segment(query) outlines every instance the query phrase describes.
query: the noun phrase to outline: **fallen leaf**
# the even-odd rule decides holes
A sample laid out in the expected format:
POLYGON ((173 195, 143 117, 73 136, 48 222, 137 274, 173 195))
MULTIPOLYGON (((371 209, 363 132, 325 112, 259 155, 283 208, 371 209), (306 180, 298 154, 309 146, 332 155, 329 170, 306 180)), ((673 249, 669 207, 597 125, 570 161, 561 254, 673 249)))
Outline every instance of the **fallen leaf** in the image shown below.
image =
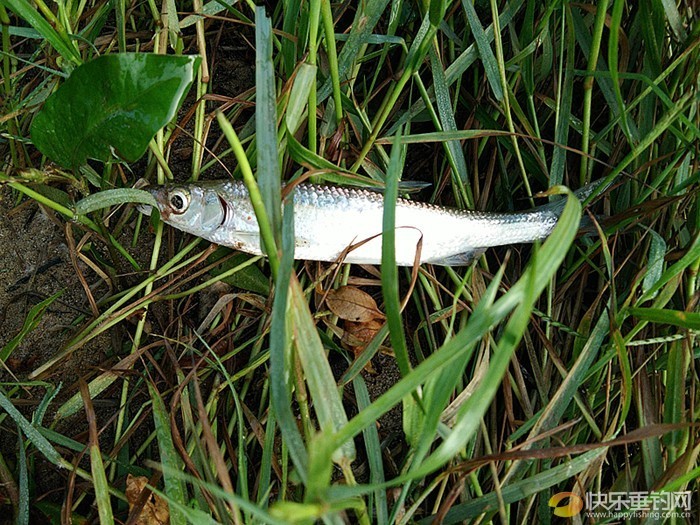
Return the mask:
POLYGON ((362 323, 377 320, 381 320, 385 319, 385 315, 380 311, 375 301, 370 295, 356 287, 350 286, 342 286, 336 290, 332 290, 327 294, 326 302, 330 311, 341 319, 357 323, 362 323))
MULTIPOLYGON (((154 494, 150 494, 139 514, 135 522, 136 525, 169 525, 169 511, 168 504, 159 496, 154 494)), ((131 511, 138 501, 141 493, 148 483, 148 478, 144 476, 135 477, 128 473, 126 484, 126 489, 125 493, 130 510, 131 511)))
POLYGON ((360 353, 368 345, 380 330, 384 323, 377 320, 373 320, 366 322, 358 323, 346 320, 344 324, 345 332, 341 341, 344 344, 354 349, 359 348, 360 353))
MULTIPOLYGON (((368 345, 376 335, 383 325, 383 321, 374 319, 367 322, 358 323, 350 321, 344 321, 344 326, 345 330, 341 339, 342 346, 347 349, 352 351, 357 359, 365 350, 368 345)), ((365 366, 365 370, 370 373, 376 373, 370 360, 365 366)))

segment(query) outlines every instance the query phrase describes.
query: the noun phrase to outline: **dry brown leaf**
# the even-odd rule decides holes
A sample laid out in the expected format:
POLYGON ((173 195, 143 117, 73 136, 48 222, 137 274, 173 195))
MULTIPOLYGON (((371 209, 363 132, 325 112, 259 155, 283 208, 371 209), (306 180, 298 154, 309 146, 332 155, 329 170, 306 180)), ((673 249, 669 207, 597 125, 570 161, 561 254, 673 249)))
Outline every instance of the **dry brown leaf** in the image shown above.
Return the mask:
POLYGON ((353 286, 342 286, 336 290, 332 290, 327 294, 326 302, 330 311, 341 319, 357 323, 363 323, 375 320, 381 320, 385 319, 385 315, 381 312, 373 298, 365 292, 353 286))
POLYGON ((350 347, 360 347, 363 349, 369 344, 383 326, 383 322, 376 320, 372 320, 367 322, 357 323, 350 321, 346 321, 344 325, 345 331, 342 341, 350 347))
MULTIPOLYGON (((344 321, 344 326, 345 330, 341 342, 343 347, 353 351, 355 357, 359 357, 369 344, 383 325, 383 321, 374 319, 367 322, 357 323, 350 321, 344 321)), ((365 370, 370 373, 375 373, 372 363, 368 362, 365 366, 365 370)))
MULTIPOLYGON (((163 500, 160 496, 154 494, 150 494, 139 515, 135 522, 136 525, 169 525, 169 511, 167 502, 163 500)), ((128 473, 126 484, 126 489, 125 493, 130 511, 131 511, 138 501, 141 493, 148 483, 148 478, 144 476, 135 477, 128 473)))

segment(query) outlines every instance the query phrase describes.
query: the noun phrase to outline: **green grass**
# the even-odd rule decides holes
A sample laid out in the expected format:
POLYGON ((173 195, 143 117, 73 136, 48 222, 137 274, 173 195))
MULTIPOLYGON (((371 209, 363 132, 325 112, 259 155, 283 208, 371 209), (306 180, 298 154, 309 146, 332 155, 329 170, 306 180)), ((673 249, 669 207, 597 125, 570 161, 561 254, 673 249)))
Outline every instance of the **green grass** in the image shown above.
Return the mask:
MULTIPOLYGON (((172 523, 411 523, 558 522, 547 502, 556 493, 678 491, 698 492, 698 362, 700 238, 698 184, 700 24, 686 6, 667 1, 574 3, 527 0, 460 2, 385 0, 342 3, 286 0, 267 13, 251 3, 204 2, 200 19, 186 3, 161 3, 3 1, 2 6, 1 183, 12 187, 18 203, 28 200, 57 212, 78 239, 88 232, 99 250, 84 247, 79 255, 116 284, 79 317, 64 340, 29 373, 1 376, 0 433, 10 436, 0 451, 0 510, 23 524, 40 515, 59 523, 59 506, 67 501, 74 518, 113 524, 130 516, 124 493, 127 472, 163 480, 153 490, 169 502, 172 523), (281 182, 299 179, 385 188, 385 226, 393 224, 394 200, 407 180, 431 183, 417 198, 435 203, 494 211, 522 210, 537 202, 536 193, 564 184, 574 189, 599 178, 613 185, 598 191, 592 233, 576 238, 582 208, 571 198, 555 231, 541 246, 491 250, 469 268, 393 267, 393 236, 385 236, 382 271, 293 262, 292 210, 283 203, 281 182), (29 129, 45 98, 81 63, 117 51, 200 54, 204 60, 187 102, 172 122, 156 134, 143 160, 131 166, 95 163, 72 170, 59 170, 32 145, 29 129), (269 258, 217 255, 205 244, 142 217, 123 203, 142 198, 128 189, 140 176, 152 182, 223 177, 243 178, 254 203, 269 258), (340 344, 338 322, 321 301, 323 290, 357 282, 376 298, 388 322, 358 359, 340 344), (60 385, 57 369, 108 333, 118 350, 108 363, 84 370, 85 385, 60 385), (229 66, 232 47, 256 65, 256 88, 231 96, 217 74, 229 66), (392 347, 397 372, 388 385, 361 370, 382 344, 392 347), (221 281, 238 286, 217 294, 218 306, 200 326, 191 313, 221 281), (32 482, 49 468, 59 473, 49 495, 32 482), (186 167, 175 159, 182 150, 192 151, 186 167), (125 268, 137 272, 132 280, 117 277, 125 268), (73 196, 88 197, 74 211, 73 196)), ((53 301, 48 296, 19 321, 22 330, 0 346, 6 365, 53 301)))

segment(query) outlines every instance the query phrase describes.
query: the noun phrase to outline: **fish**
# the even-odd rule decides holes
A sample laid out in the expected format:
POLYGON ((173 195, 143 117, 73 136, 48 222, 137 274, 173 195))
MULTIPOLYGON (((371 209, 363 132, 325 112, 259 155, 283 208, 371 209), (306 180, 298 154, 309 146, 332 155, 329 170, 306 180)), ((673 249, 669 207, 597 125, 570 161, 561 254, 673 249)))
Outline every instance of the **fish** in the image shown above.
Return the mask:
MULTIPOLYGON (((565 203, 565 198, 526 211, 515 213, 493 213, 444 207, 398 197, 395 209, 395 256, 397 266, 412 266, 416 263, 449 266, 466 266, 490 247, 534 242, 546 238, 556 225, 565 203)), ((295 238, 294 259, 376 265, 381 264, 384 196, 372 190, 327 185, 301 183, 292 188, 295 238)), ((185 184, 154 185, 143 188, 151 194, 162 219, 168 225, 220 245, 251 254, 262 255, 260 232, 249 194, 243 182, 232 180, 219 180, 185 184)), ((574 193, 581 201, 593 192, 597 184, 593 183, 574 193)), ((150 206, 139 206, 143 213, 150 214, 150 206)))

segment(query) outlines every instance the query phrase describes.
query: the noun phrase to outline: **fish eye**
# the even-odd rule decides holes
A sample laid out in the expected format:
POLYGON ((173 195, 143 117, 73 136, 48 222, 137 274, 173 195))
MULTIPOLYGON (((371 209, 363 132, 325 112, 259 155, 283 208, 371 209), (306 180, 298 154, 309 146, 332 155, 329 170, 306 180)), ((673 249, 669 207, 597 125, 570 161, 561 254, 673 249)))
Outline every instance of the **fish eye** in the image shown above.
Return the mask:
POLYGON ((170 194, 169 201, 170 205, 172 209, 172 213, 181 214, 185 212, 189 206, 189 202, 190 200, 189 195, 187 192, 180 190, 175 190, 170 194))

